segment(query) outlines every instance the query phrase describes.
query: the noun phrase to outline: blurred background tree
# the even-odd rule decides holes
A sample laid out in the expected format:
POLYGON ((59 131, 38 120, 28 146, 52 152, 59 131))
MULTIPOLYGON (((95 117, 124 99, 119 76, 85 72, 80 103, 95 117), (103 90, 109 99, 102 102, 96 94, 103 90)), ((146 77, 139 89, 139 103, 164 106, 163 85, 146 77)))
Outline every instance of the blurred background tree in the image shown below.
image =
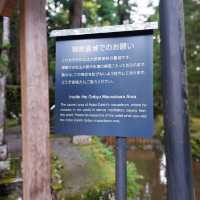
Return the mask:
MULTIPOLYGON (((4 147, 4 151, 2 152, 6 152, 6 146, 4 144, 5 141, 4 140, 5 117, 5 113, 6 107, 5 109, 6 93, 6 79, 9 69, 8 71, 9 55, 10 37, 10 19, 7 17, 3 17, 2 22, 1 39, 2 37, 1 48, 0 61, 0 147, 2 148, 4 147), (3 144, 4 146, 2 147, 1 147, 3 144)), ((1 153, 0 156, 0 161, 6 159, 7 155, 6 153, 1 153)))
MULTIPOLYGON (((89 27, 113 25, 132 23, 139 23, 147 21, 159 21, 159 15, 158 0, 47 0, 46 13, 48 35, 53 29, 65 29, 81 27, 89 27)), ((200 41, 200 0, 184 0, 185 14, 185 26, 186 36, 187 58, 188 79, 189 93, 189 100, 191 119, 192 151, 194 160, 200 160, 200 125, 200 41)), ((10 26, 7 26, 7 31, 10 32, 8 39, 11 41, 11 45, 2 39, 5 32, 3 34, 3 17, 0 17, 0 81, 7 77, 6 96, 6 117, 10 120, 6 120, 10 123, 13 119, 20 118, 21 109, 20 92, 20 81, 19 28, 19 6, 17 6, 15 11, 10 19, 10 26)), ((162 117, 163 113, 162 106, 161 66, 160 65, 160 36, 159 29, 154 32, 154 101, 155 119, 158 138, 162 140, 164 132, 163 129, 162 117)), ((50 84, 50 105, 54 104, 55 65, 55 39, 48 37, 49 80, 50 84)), ((0 127, 1 129, 4 116, 2 113, 4 113, 2 103, 0 101, 0 127)), ((2 91, 0 87, 0 97, 2 91)), ((3 82, 4 86, 5 88, 5 82, 3 82)))
POLYGON ((199 116, 200 114, 200 33, 199 35, 200 27, 200 11, 199 13, 200 7, 200 1, 196 0, 190 1, 192 0, 186 0, 184 1, 185 9, 185 22, 186 38, 187 58, 188 75, 189 87, 189 91, 190 109, 192 114, 199 116))
MULTIPOLYGON (((47 0, 47 15, 48 33, 54 29, 61 29, 73 27, 89 27, 121 24, 126 23, 135 23, 147 21, 159 21, 159 16, 158 1, 152 0, 141 1, 139 0, 76 0, 72 1, 68 0, 47 0)), ((199 32, 200 28, 200 11, 199 13, 200 5, 199 0, 184 0, 185 10, 186 43, 187 45, 187 60, 189 84, 190 108, 192 114, 198 116, 200 115, 200 85, 199 87, 200 79, 200 36, 199 32)), ((12 44, 9 51, 8 76, 8 85, 19 85, 20 81, 19 54, 19 42, 18 38, 19 28, 19 12, 17 7, 15 12, 11 18, 10 33, 10 39, 12 44)), ((159 29, 154 34, 154 82, 155 108, 156 114, 162 112, 161 88, 160 47, 160 40, 159 29)), ((49 37, 48 41, 49 49, 49 63, 50 87, 54 88, 55 60, 55 40, 49 37)), ((4 62, 1 58, 0 63, 4 62)), ((4 69, 1 66, 1 71, 4 69)))

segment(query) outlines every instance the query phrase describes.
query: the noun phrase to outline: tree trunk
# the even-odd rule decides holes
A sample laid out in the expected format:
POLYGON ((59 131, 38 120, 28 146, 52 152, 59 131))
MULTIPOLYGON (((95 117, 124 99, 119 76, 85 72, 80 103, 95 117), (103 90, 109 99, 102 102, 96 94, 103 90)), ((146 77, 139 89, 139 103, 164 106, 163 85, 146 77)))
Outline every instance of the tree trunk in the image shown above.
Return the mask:
POLYGON ((14 84, 19 85, 20 83, 20 54, 19 37, 19 27, 20 29, 19 22, 19 7, 17 7, 16 11, 13 16, 10 23, 10 42, 12 45, 10 50, 9 59, 9 67, 10 73, 9 80, 7 80, 8 84, 14 84))
POLYGON ((5 115, 4 117, 5 113, 5 81, 6 83, 5 79, 6 80, 5 76, 1 76, 3 77, 0 77, 0 145, 2 145, 4 141, 4 129, 5 115))
MULTIPOLYGON (((82 23, 82 12, 83 0, 70 0, 70 28, 80 28, 82 23)), ((73 143, 76 144, 87 144, 91 143, 91 137, 89 136, 74 136, 72 140, 73 143)))
MULTIPOLYGON (((7 17, 3 17, 3 46, 9 45, 10 43, 10 19, 7 17)), ((7 54, 8 57, 8 54, 7 49, 3 50, 7 52, 4 53, 7 54)))
MULTIPOLYGON (((6 80, 6 76, 2 76, 1 78, 0 76, 0 161, 8 159, 7 158, 7 145, 4 144, 4 133, 5 117, 5 90, 6 80)), ((0 170, 1 172, 1 167, 0 166, 0 170)), ((2 169, 5 169, 4 166, 2 169)))
POLYGON ((80 28, 82 23, 82 8, 83 0, 70 0, 70 28, 80 28))
POLYGON ((120 0, 118 0, 118 11, 120 24, 127 24, 129 22, 130 18, 130 13, 128 13, 129 3, 128 5, 129 0, 123 0, 122 2, 124 3, 119 3, 122 1, 120 0))
MULTIPOLYGON (((5 90, 6 80, 6 76, 5 74, 0 77, 0 160, 5 160, 7 157, 7 147, 8 146, 4 145, 4 135, 5 117, 5 90)), ((3 31, 2 40, 2 44, 4 48, 1 53, 1 56, 4 61, 5 61, 5 65, 7 65, 8 57, 8 49, 6 48, 10 43, 10 22, 8 17, 4 17, 3 20, 3 31)), ((5 70, 7 67, 8 66, 4 66, 5 70)))

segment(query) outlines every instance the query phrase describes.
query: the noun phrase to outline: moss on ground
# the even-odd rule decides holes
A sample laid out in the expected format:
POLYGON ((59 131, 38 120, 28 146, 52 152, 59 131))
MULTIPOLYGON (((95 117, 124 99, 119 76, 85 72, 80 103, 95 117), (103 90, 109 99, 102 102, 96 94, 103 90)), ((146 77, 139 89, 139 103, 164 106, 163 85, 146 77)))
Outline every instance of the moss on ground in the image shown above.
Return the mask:
POLYGON ((20 181, 21 173, 21 158, 16 155, 12 154, 14 155, 10 155, 8 162, 10 163, 9 166, 11 166, 7 169, 0 172, 0 200, 14 200, 18 199, 19 196, 20 198, 21 192, 21 182, 17 182, 20 181))
MULTIPOLYGON (((92 144, 88 145, 75 145, 75 147, 79 149, 82 158, 86 163, 85 167, 86 167, 90 177, 91 182, 86 184, 86 188, 78 193, 74 194, 70 194, 67 192, 67 188, 65 188, 65 181, 71 181, 65 178, 69 176, 63 174, 64 172, 67 173, 65 167, 61 167, 59 171, 61 175, 58 176, 63 178, 60 182, 64 183, 57 191, 57 197, 59 200, 63 200, 67 199, 72 200, 98 200, 100 199, 105 200, 109 200, 114 192, 115 180, 115 161, 112 147, 108 147, 101 142, 100 139, 95 137, 93 140, 92 144)), ((142 177, 138 173, 133 163, 128 163, 128 200, 134 198, 138 193, 139 195, 140 186, 138 182, 142 177)), ((58 188, 57 187, 57 183, 54 187, 58 188)))
POLYGON ((64 167, 64 163, 57 157, 59 156, 53 155, 52 154, 51 165, 51 187, 54 192, 58 192, 64 189, 64 184, 63 177, 65 173, 64 167))
POLYGON ((5 124, 6 128, 12 128, 18 126, 19 126, 19 121, 16 119, 6 119, 6 123, 5 124))
MULTIPOLYGON (((110 190, 114 189, 115 179, 115 160, 112 148, 107 146, 100 141, 96 136, 93 140, 93 144, 92 144, 88 146, 84 146, 80 147, 80 152, 81 150, 82 154, 88 162, 88 168, 90 169, 91 173, 92 176, 96 176, 97 180, 101 180, 96 182, 96 187, 100 186, 100 189, 103 185, 103 188, 107 186, 110 190)), ((128 193, 128 199, 132 199, 138 194, 140 187, 140 186, 137 182, 138 180, 142 178, 138 173, 136 169, 134 164, 132 162, 128 162, 128 193)))

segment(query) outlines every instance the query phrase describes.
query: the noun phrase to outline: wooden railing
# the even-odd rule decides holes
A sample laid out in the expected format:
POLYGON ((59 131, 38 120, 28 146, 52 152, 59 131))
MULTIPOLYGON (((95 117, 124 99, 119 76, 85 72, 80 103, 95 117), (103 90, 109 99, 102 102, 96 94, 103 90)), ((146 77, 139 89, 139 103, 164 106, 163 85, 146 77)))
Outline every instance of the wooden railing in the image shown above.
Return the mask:
MULTIPOLYGON (((134 137, 132 138, 128 138, 127 140, 128 144, 137 145, 135 144, 140 145, 149 145, 153 144, 153 140, 151 139, 145 139, 141 137, 134 137)), ((110 145, 114 145, 115 143, 115 137, 105 137, 103 140, 106 144, 110 145)))

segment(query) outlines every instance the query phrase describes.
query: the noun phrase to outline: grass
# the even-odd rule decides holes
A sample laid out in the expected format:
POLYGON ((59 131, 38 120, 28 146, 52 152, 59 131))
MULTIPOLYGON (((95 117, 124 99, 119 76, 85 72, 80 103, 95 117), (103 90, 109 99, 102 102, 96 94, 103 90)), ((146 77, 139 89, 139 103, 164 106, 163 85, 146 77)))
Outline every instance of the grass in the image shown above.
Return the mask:
POLYGON ((0 200, 16 200, 20 196, 20 192, 17 189, 17 185, 16 185, 19 180, 21 176, 21 158, 17 157, 15 156, 17 155, 11 155, 8 162, 10 163, 10 168, 7 170, 1 171, 0 176, 0 200), (9 190, 7 187, 12 184, 13 185, 9 190))
POLYGON ((5 122, 6 128, 10 128, 14 127, 19 126, 19 121, 16 119, 6 119, 6 124, 5 122))
POLYGON ((195 138, 199 137, 200 139, 200 118, 196 118, 195 117, 191 118, 190 122, 191 126, 190 125, 191 129, 190 127, 191 133, 193 138, 195 138))
MULTIPOLYGON (((87 168, 88 174, 86 174, 90 176, 90 182, 86 184, 86 188, 75 194, 69 194, 66 190, 65 185, 65 181, 69 181, 71 180, 66 180, 67 174, 71 173, 66 170, 62 163, 62 161, 58 161, 58 157, 53 161, 55 165, 53 170, 58 169, 58 165, 61 165, 60 170, 56 170, 55 176, 57 181, 55 181, 54 186, 55 190, 60 194, 58 200, 63 200, 67 199, 72 200, 95 200, 104 199, 109 200, 108 196, 113 194, 115 189, 115 160, 112 148, 105 145, 101 142, 99 138, 95 137, 93 140, 92 144, 88 145, 74 145, 80 152, 81 157, 86 165, 85 167, 87 168), (63 171, 65 171, 65 175, 64 176, 63 171)), ((138 182, 142 177, 138 173, 136 168, 134 164, 130 162, 128 165, 128 200, 131 200, 139 194, 140 189, 140 185, 138 182)))
MULTIPOLYGON (((87 146, 83 146, 79 147, 85 160, 86 159, 88 163, 88 167, 91 172, 92 176, 96 176, 100 181, 96 182, 96 189, 98 192, 98 188, 106 188, 114 191, 115 181, 115 159, 114 155, 113 150, 112 148, 107 146, 101 142, 99 138, 95 137, 92 144, 87 146)), ((138 173, 136 168, 134 164, 131 162, 127 162, 128 168, 127 172, 128 176, 128 199, 133 199, 139 193, 140 187, 140 186, 137 181, 142 178, 138 173)))
POLYGON ((191 118, 190 122, 191 124, 191 129, 190 127, 191 133, 191 139, 192 151, 192 155, 194 160, 199 162, 200 160, 200 118, 191 118))
POLYGON ((64 189, 64 182, 62 178, 65 172, 64 167, 64 163, 57 157, 59 156, 53 155, 51 157, 51 181, 52 179, 51 184, 51 188, 56 192, 60 191, 64 189))
POLYGON ((113 184, 114 182, 115 173, 114 168, 114 159, 113 154, 111 148, 107 147, 106 147, 101 143, 99 139, 95 138, 93 141, 93 143, 91 145, 79 146, 80 151, 83 158, 83 159, 87 161, 87 166, 92 175, 98 179, 101 178, 102 181, 106 181, 109 184, 113 184))

